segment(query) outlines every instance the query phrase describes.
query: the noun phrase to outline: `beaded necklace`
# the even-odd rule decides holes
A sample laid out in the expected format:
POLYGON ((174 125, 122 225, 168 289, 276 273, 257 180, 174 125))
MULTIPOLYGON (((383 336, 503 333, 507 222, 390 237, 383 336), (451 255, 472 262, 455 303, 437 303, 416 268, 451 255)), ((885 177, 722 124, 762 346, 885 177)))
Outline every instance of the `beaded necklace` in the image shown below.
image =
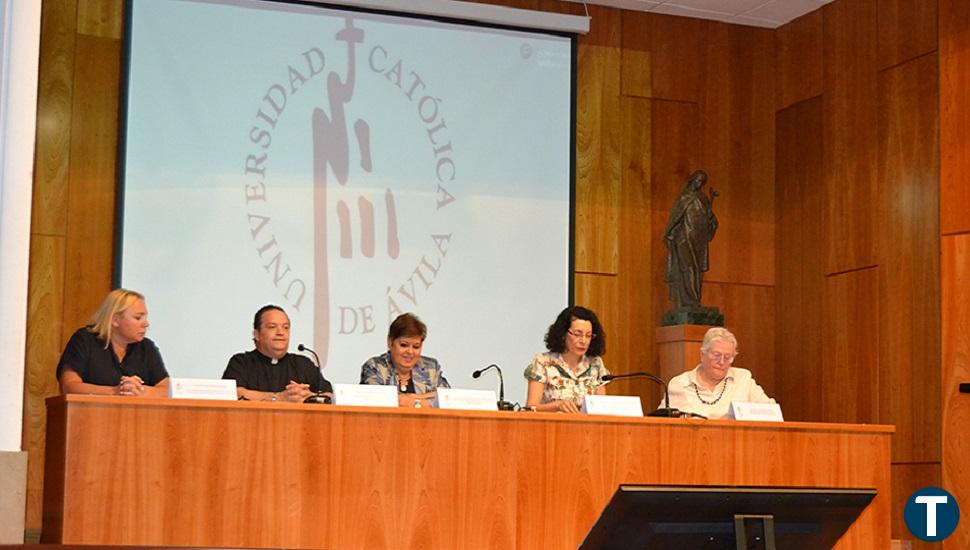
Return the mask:
POLYGON ((721 390, 716 399, 712 401, 707 401, 700 395, 699 390, 699 385, 696 383, 694 383, 694 387, 695 393, 697 397, 703 404, 708 405, 713 405, 719 402, 723 396, 725 392, 727 384, 727 376, 723 380, 723 385, 721 390))

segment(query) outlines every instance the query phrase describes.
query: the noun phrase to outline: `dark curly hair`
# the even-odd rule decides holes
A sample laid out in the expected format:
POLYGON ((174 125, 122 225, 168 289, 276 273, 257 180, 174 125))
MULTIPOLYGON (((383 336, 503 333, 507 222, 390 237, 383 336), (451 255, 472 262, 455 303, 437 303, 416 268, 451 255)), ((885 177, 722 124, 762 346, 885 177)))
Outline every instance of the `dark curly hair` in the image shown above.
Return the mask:
POLYGON ((560 353, 565 352, 565 338, 573 320, 582 320, 589 321, 592 326, 592 331, 596 336, 590 341, 586 356, 595 357, 606 355, 606 336, 603 328, 594 312, 581 306, 570 306, 563 310, 549 328, 545 336, 545 343, 548 351, 560 353))

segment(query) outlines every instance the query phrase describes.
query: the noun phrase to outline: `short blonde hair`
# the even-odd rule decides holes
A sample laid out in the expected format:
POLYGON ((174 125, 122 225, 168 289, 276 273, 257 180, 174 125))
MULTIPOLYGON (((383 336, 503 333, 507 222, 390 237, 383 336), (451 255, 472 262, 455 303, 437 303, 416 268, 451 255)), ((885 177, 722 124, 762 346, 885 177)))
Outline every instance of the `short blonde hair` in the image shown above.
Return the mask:
POLYGON ((706 353, 716 341, 723 341, 733 345, 737 354, 738 350, 738 342, 734 334, 725 328, 723 327, 713 327, 707 331, 703 339, 700 350, 702 353, 706 353))
POLYGON ((86 326, 87 330, 95 335, 100 339, 105 341, 105 349, 109 348, 112 331, 112 320, 115 315, 124 312, 137 301, 145 299, 143 295, 135 291, 119 288, 108 293, 86 326))

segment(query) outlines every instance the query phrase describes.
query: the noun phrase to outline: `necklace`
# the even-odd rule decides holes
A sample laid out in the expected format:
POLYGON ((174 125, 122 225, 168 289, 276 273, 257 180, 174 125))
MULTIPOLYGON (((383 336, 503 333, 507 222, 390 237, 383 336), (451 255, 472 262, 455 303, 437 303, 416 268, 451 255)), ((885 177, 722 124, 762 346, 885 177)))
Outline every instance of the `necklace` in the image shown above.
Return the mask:
POLYGON ((410 375, 404 376, 398 375, 399 383, 399 391, 402 393, 407 393, 408 389, 408 384, 410 380, 410 375))
POLYGON ((708 405, 713 405, 719 402, 723 396, 725 392, 727 384, 727 378, 725 377, 723 381, 723 386, 716 399, 712 401, 707 401, 700 395, 699 390, 699 385, 696 383, 694 383, 694 387, 695 393, 697 397, 703 404, 708 405))

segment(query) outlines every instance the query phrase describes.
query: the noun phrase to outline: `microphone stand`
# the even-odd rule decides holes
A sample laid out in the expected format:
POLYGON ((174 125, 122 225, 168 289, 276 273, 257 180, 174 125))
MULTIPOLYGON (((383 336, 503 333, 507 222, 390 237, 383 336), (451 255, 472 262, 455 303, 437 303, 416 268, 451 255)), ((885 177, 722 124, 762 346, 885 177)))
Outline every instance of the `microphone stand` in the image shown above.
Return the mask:
POLYGON ((664 398, 663 407, 654 410, 647 414, 647 416, 654 417, 680 417, 686 415, 681 410, 669 407, 669 392, 666 383, 660 378, 652 374, 645 372, 634 372, 634 373, 611 375, 604 375, 602 378, 603 381, 609 381, 619 379, 639 377, 649 379, 661 385, 664 391, 664 398))
POLYGON ((492 364, 482 369, 472 372, 472 377, 476 379, 480 377, 482 373, 493 368, 498 372, 500 382, 499 397, 497 404, 498 410, 509 411, 514 410, 514 406, 512 403, 505 401, 504 394, 504 380, 501 368, 496 364, 492 364))
MULTIPOLYGON (((333 402, 330 396, 326 395, 322 391, 318 391, 317 393, 308 397, 303 401, 305 403, 329 404, 333 402)), ((296 349, 301 352, 308 352, 314 356, 316 367, 320 370, 321 368, 319 358, 315 351, 305 346, 301 342, 296 349)))
POLYGON ((318 356, 315 351, 305 346, 302 343, 297 346, 298 351, 303 352, 308 352, 313 355, 315 359, 315 363, 318 369, 321 369, 320 361, 318 356))

